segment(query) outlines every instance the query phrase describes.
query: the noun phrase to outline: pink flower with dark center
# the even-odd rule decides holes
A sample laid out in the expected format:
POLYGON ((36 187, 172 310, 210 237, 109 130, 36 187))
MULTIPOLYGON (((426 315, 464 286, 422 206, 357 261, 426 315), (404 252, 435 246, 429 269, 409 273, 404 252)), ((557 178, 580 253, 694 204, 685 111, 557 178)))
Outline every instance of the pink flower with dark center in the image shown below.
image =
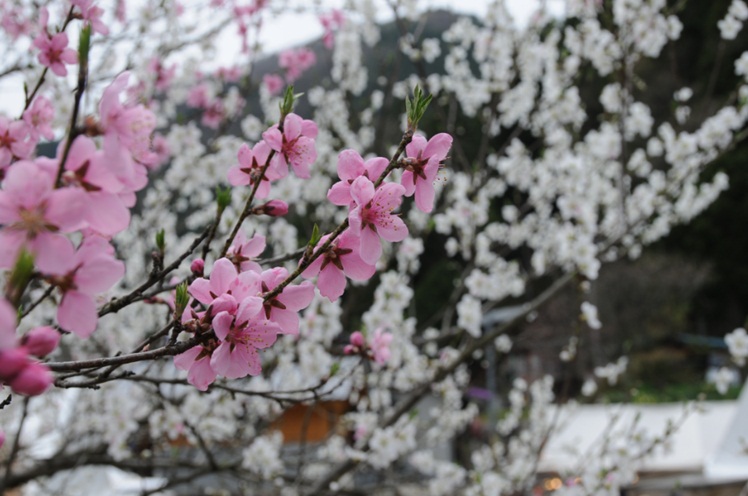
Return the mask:
POLYGON ((276 340, 280 327, 274 322, 263 318, 263 300, 258 297, 248 297, 243 300, 238 309, 235 316, 225 312, 218 313, 213 321, 214 331, 221 343, 214 352, 211 358, 211 367, 219 374, 230 379, 244 377, 248 375, 258 375, 261 371, 261 362, 258 350, 270 347, 276 340))
POLYGON ((373 183, 366 177, 361 176, 352 183, 350 190, 353 201, 350 208, 348 219, 352 234, 360 238, 360 251, 361 259, 366 263, 374 265, 381 255, 382 249, 379 237, 389 242, 400 242, 408 236, 408 228, 399 216, 395 215, 391 212, 400 206, 405 189, 402 185, 391 183, 385 183, 375 190, 373 183))
MULTIPOLYGON (((375 265, 364 262, 359 253, 360 239, 352 234, 349 230, 346 230, 313 262, 309 266, 301 275, 306 278, 311 278, 318 275, 317 286, 321 294, 332 301, 336 300, 343 294, 346 284, 346 276, 359 281, 369 280, 376 271, 375 265)), ((322 246, 330 236, 326 235, 320 239, 318 246, 322 246)))
POLYGON ((238 165, 234 165, 228 172, 228 181, 234 186, 253 186, 259 182, 259 186, 257 188, 256 197, 260 199, 266 198, 270 191, 270 183, 280 178, 280 176, 274 167, 269 167, 262 175, 262 170, 269 158, 272 149, 264 141, 260 141, 251 149, 246 143, 241 145, 238 152, 238 165))
MULTIPOLYGON (((62 179, 64 185, 77 187, 83 190, 88 204, 85 213, 85 219, 92 230, 99 234, 110 237, 126 229, 130 222, 130 211, 120 194, 126 188, 112 170, 113 164, 102 151, 98 150, 92 140, 84 136, 78 136, 71 146, 68 154, 62 179)), ((57 160, 38 159, 38 161, 52 167, 55 172, 64 149, 64 143, 58 147, 57 160)))
POLYGON ((350 192, 351 185, 358 177, 365 176, 373 182, 377 180, 387 167, 389 160, 382 157, 377 157, 369 159, 365 162, 361 156, 354 150, 344 150, 339 154, 337 169, 338 175, 341 180, 333 185, 328 192, 327 197, 333 204, 341 206, 348 206, 353 202, 350 192))
POLYGON ((103 22, 101 18, 104 12, 102 8, 93 5, 93 0, 71 0, 72 4, 80 9, 81 17, 91 25, 92 31, 105 35, 109 34, 109 29, 103 22))
POLYGON ((68 47, 68 38, 66 33, 62 32, 50 36, 47 27, 49 16, 48 12, 46 8, 42 8, 40 14, 40 24, 42 28, 42 32, 33 40, 33 46, 39 49, 38 59, 41 64, 49 68, 55 75, 63 77, 67 75, 67 69, 64 64, 76 64, 78 59, 76 51, 68 47))
POLYGON ((0 268, 10 268, 15 262, 20 249, 24 246, 34 255, 36 268, 44 274, 62 274, 74 252, 69 240, 58 233, 72 232, 79 229, 85 225, 84 216, 87 204, 84 193, 76 188, 54 188, 54 178, 33 161, 18 161, 9 168, 0 193, 0 224, 5 226, 0 232, 0 268))
POLYGON ((37 96, 23 114, 23 119, 28 125, 32 132, 32 137, 37 138, 41 136, 48 140, 53 140, 54 134, 51 125, 54 118, 54 109, 49 99, 43 96, 37 96))
POLYGON ((406 147, 406 155, 403 175, 400 183, 405 187, 405 196, 415 195, 416 206, 422 211, 427 213, 432 211, 435 194, 433 184, 439 171, 440 165, 446 158, 452 143, 452 137, 445 133, 439 133, 431 138, 428 142, 421 136, 414 136, 411 142, 406 147))
POLYGON ((283 134, 275 125, 263 133, 263 138, 272 149, 277 152, 273 160, 276 166, 276 172, 283 178, 287 173, 287 166, 290 162, 296 175, 301 178, 310 178, 309 168, 317 158, 317 153, 314 140, 319 132, 317 126, 312 120, 305 120, 295 114, 291 113, 286 116, 283 126, 283 134))
POLYGON ((0 171, 10 165, 14 157, 21 159, 29 158, 36 144, 36 141, 33 136, 33 129, 25 122, 21 120, 12 121, 5 117, 0 116, 0 171))
POLYGON ((261 266, 252 259, 259 257, 264 252, 266 245, 266 240, 264 236, 255 234, 251 239, 247 240, 243 231, 240 231, 227 251, 226 258, 232 261, 240 272, 253 271, 259 274, 262 272, 261 266))
MULTIPOLYGON (((298 285, 287 285, 280 294, 264 302, 263 306, 266 318, 280 325, 280 333, 297 335, 299 330, 299 321, 298 312, 310 304, 314 296, 314 287, 310 282, 306 281, 298 285)), ((280 266, 261 273, 261 292, 266 293, 272 290, 288 277, 288 271, 280 266)))
POLYGON ((217 374, 211 365, 211 356, 216 343, 212 343, 205 346, 195 346, 180 354, 174 357, 174 364, 179 369, 188 371, 187 381, 201 391, 206 391, 210 385, 215 381, 217 374))

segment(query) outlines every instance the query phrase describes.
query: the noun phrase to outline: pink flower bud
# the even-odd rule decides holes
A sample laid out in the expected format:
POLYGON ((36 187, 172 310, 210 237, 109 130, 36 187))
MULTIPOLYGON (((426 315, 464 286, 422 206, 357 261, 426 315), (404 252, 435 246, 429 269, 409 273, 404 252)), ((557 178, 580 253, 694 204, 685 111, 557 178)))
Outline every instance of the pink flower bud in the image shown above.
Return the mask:
POLYGON ((26 351, 22 348, 16 348, 0 351, 0 381, 7 380, 15 376, 24 368, 28 365, 28 359, 26 351))
POLYGON ((288 204, 280 200, 271 200, 266 203, 260 207, 263 214, 275 217, 285 216, 288 212, 288 204))
POLYGON ((16 377, 11 380, 9 384, 11 388, 15 393, 33 396, 41 394, 48 389, 54 380, 52 375, 48 368, 43 365, 36 362, 30 362, 16 377))
POLYGON ((41 358, 49 354, 56 348, 60 340, 60 335, 54 328, 47 326, 33 328, 22 340, 22 344, 30 354, 41 358))
POLYGON ((352 346, 359 348, 363 348, 365 345, 365 339, 363 335, 360 331, 356 331, 350 335, 350 342, 352 346))
POLYGON ((197 277, 202 277, 204 274, 204 269, 205 263, 202 258, 198 258, 193 260, 190 266, 191 273, 197 277))

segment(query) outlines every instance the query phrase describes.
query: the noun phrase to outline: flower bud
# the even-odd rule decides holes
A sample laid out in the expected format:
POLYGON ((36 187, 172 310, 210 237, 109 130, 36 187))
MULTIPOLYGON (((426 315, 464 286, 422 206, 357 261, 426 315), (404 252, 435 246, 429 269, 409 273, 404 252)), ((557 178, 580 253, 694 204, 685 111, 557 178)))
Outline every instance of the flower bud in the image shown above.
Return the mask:
POLYGON ((363 335, 360 331, 355 331, 355 332, 351 334, 350 341, 351 345, 359 348, 363 348, 365 345, 365 339, 363 335))
POLYGON ((266 203, 260 207, 261 212, 266 215, 276 217, 285 216, 288 212, 289 209, 287 203, 280 200, 271 200, 266 203))
POLYGON ((44 357, 53 351, 57 346, 60 340, 60 335, 54 328, 47 326, 35 328, 28 332, 23 338, 21 342, 28 352, 30 354, 40 358, 44 357))
POLYGON ((9 379, 16 375, 24 368, 28 365, 28 359, 26 351, 22 348, 14 348, 0 351, 0 381, 9 379))
POLYGON ((41 394, 48 389, 54 380, 52 375, 48 368, 43 365, 36 362, 30 362, 19 374, 10 381, 9 385, 15 393, 33 396, 41 394))
POLYGON ((205 263, 202 258, 198 258, 193 260, 190 266, 190 269, 193 275, 197 277, 203 277, 204 273, 204 269, 205 263))

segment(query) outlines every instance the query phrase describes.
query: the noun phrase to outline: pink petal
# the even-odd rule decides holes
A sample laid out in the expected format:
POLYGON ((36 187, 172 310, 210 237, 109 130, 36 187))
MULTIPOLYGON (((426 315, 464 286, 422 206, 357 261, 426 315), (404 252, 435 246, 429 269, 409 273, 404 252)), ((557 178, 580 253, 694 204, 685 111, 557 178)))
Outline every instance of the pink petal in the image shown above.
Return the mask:
POLYGON ((289 143, 301 135, 302 127, 302 118, 296 114, 292 113, 287 115, 284 121, 284 129, 283 133, 289 143))
POLYGON ((337 172, 340 179, 347 182, 349 180, 354 180, 360 176, 365 172, 364 162, 359 153, 354 150, 348 149, 343 151, 338 155, 337 172))
POLYGON ((188 289, 190 294, 191 295, 200 302, 206 305, 208 305, 213 301, 214 297, 210 295, 210 282, 206 279, 200 278, 193 281, 190 285, 188 289))
POLYGON ((237 323, 243 324, 249 321, 257 315, 258 315, 263 308, 263 302, 262 298, 256 297, 247 297, 240 304, 237 313, 237 323))
POLYGON ((408 229, 407 227, 400 217, 394 215, 389 217, 388 221, 377 225, 376 227, 378 233, 384 240, 392 242, 398 242, 404 240, 408 235, 408 229))
POLYGON ((210 385, 215 381, 216 374, 211 365, 211 361, 207 356, 194 362, 188 372, 187 381, 201 391, 206 391, 210 385))
POLYGON ((111 193, 101 192, 93 192, 88 195, 88 206, 85 217, 91 229, 105 236, 112 236, 124 230, 129 226, 130 220, 130 210, 123 203, 119 196, 111 193))
POLYGON ((39 271, 45 274, 52 275, 63 275, 74 268, 73 261, 75 254, 72 244, 69 239, 61 235, 42 232, 38 234, 36 238, 28 244, 34 255, 34 262, 39 271))
POLYGON ((318 133, 318 128, 317 124, 313 121, 308 119, 304 119, 302 125, 301 134, 308 137, 313 139, 317 137, 318 133))
POLYGON ((297 335, 299 331, 299 319, 298 315, 295 311, 273 308, 270 317, 271 320, 277 324, 280 328, 278 332, 284 334, 297 335))
POLYGON ((350 184, 345 181, 339 181, 330 188, 327 194, 327 199, 332 203, 339 206, 348 206, 353 200, 350 193, 350 184))
POLYGON ((250 184, 250 176, 241 170, 240 166, 233 166, 228 170, 227 176, 229 183, 234 186, 244 186, 250 184))
POLYGON ((423 151, 427 143, 426 139, 420 135, 416 135, 408 145, 406 145, 406 156, 408 157, 417 158, 423 151))
POLYGON ((90 259, 79 268, 76 272, 74 278, 75 283, 81 292, 91 295, 99 294, 108 290, 118 282, 123 276, 125 271, 125 267, 122 261, 106 257, 98 257, 95 259, 90 259))
POLYGON ((452 145, 453 139, 448 133, 439 133, 431 138, 428 142, 423 151, 423 157, 435 157, 440 161, 445 159, 452 145))
POLYGON ((314 287, 310 282, 306 281, 298 285, 288 285, 276 298, 286 306, 286 308, 292 311, 297 312, 307 307, 311 302, 314 296, 314 287))
POLYGON ((382 174, 388 165, 390 160, 382 157, 376 157, 370 159, 366 161, 365 166, 368 176, 372 181, 376 181, 382 174))
POLYGON ((96 328, 97 318, 96 306, 92 298, 84 293, 73 290, 65 293, 58 309, 57 318, 59 324, 62 329, 72 332, 82 338, 86 338, 90 336, 96 328))
POLYGON ((414 194, 415 190, 415 176, 412 171, 406 170, 402 174, 401 183, 405 190, 404 196, 409 197, 414 194))
POLYGON ((336 301, 344 292, 346 284, 346 278, 342 271, 333 264, 328 264, 320 273, 317 283, 320 293, 332 301, 336 301))
POLYGON ((225 341, 231 330, 234 319, 233 315, 229 314, 230 313, 224 311, 219 313, 213 318, 212 322, 213 328, 217 337, 221 340, 225 341))
POLYGON ((179 369, 184 370, 189 370, 192 365, 197 357, 202 351, 202 347, 198 346, 195 346, 182 353, 175 356, 173 361, 175 366, 179 369))
POLYGON ((249 146, 244 142, 240 147, 237 154, 238 161, 240 165, 244 168, 251 168, 252 164, 253 155, 252 151, 249 146))
POLYGON ((312 278, 316 276, 319 272, 321 268, 324 258, 324 256, 320 256, 311 263, 302 273, 302 277, 307 278, 312 278))
POLYGON ((231 284, 237 279, 237 271, 233 263, 226 258, 221 258, 215 262, 210 277, 210 289, 213 294, 217 296, 226 292, 230 289, 231 284))
POLYGON ((282 149, 282 145, 283 141, 282 138, 283 136, 276 126, 274 126, 264 132, 262 136, 267 144, 274 150, 278 152, 282 149))
POLYGON ((45 217, 63 232, 71 232, 79 229, 83 226, 87 205, 87 199, 84 191, 77 188, 62 188, 51 193, 47 202, 47 206, 45 217))
POLYGON ((350 190, 351 196, 358 206, 366 206, 374 197, 375 190, 372 181, 362 175, 352 183, 350 190))
POLYGON ((428 213, 432 212, 435 195, 435 190, 433 184, 423 180, 416 185, 415 198, 416 206, 423 212, 428 213))
POLYGON ((381 255, 382 251, 381 243, 378 235, 371 228, 366 228, 361 230, 360 256, 363 261, 371 265, 375 265, 381 255))
POLYGON ((277 335, 280 330, 278 326, 273 322, 267 320, 250 323, 246 336, 250 345, 258 349, 264 349, 273 345, 277 339, 277 335))

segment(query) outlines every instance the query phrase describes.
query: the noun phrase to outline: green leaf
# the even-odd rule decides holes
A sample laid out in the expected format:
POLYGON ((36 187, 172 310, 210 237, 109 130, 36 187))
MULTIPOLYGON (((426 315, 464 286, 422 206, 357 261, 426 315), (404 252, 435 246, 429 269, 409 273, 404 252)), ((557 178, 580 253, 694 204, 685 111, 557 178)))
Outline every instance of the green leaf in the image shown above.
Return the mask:
POLYGON ((34 257, 28 250, 22 249, 17 258, 7 282, 6 291, 7 298, 13 305, 18 305, 25 290, 34 272, 34 257))
POLYGON ((159 251, 162 255, 165 251, 165 230, 161 228, 156 234, 155 238, 156 246, 159 251))
POLYGON ((92 30, 90 24, 86 24, 81 31, 79 38, 78 54, 80 67, 84 70, 87 66, 90 49, 91 32, 92 30))
POLYGON ((219 212, 223 212, 231 203, 231 188, 221 188, 220 186, 216 188, 216 197, 217 207, 219 212))
POLYGON ((298 94, 294 94, 294 89, 293 85, 289 85, 286 89, 283 99, 280 104, 280 123, 282 124, 284 120, 287 115, 293 112, 294 103, 296 99, 302 95, 302 93, 298 94))
POLYGON ((176 287, 175 306, 175 318, 180 319, 182 314, 186 308, 188 304, 189 300, 188 287, 186 282, 182 282, 176 287))
POLYGON ((317 244, 321 238, 321 235, 317 224, 315 223, 313 227, 313 230, 311 238, 308 244, 309 248, 314 248, 317 244))
POLYGON ((409 130, 415 130, 424 114, 434 95, 425 96, 420 86, 416 86, 413 91, 413 99, 406 97, 406 110, 409 130))
POLYGON ((331 377, 335 376, 339 371, 340 369, 340 363, 338 362, 333 362, 330 369, 328 376, 331 377))

